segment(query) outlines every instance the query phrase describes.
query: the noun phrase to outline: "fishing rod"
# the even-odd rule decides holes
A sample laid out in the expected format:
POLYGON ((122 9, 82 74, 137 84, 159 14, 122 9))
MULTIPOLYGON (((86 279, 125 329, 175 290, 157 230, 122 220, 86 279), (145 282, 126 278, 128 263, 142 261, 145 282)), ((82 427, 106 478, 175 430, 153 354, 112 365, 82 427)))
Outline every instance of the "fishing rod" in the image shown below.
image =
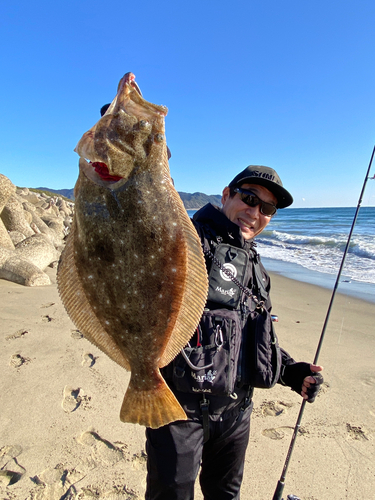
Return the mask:
MULTIPOLYGON (((313 363, 316 365, 318 360, 330 314, 342 271, 348 251, 352 235, 356 222, 370 172, 375 152, 375 145, 374 147, 369 164, 355 213, 351 228, 343 255, 338 273, 332 294, 318 345, 313 363)), ((307 400, 303 400, 294 430, 289 448, 282 473, 278 483, 272 500, 282 500, 282 495, 285 484, 286 475, 290 460, 294 447, 298 432, 300 428, 302 417, 307 400)), ((298 497, 292 495, 288 495, 288 500, 298 500, 298 497)), ((375 175, 371 178, 375 180, 375 175)))

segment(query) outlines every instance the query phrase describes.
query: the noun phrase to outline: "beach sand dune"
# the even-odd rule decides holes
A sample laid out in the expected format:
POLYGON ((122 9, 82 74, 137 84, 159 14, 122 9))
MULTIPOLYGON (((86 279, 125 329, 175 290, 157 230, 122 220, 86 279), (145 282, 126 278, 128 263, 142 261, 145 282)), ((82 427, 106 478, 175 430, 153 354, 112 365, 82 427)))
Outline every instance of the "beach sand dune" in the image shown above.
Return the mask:
MULTIPOLYGON (((144 498, 146 473, 144 427, 120 422, 119 415, 122 399, 130 376, 81 336, 66 314, 57 293, 55 270, 47 269, 52 285, 30 288, 0 279, 1 323, 0 348, 0 500, 89 500, 98 499, 125 500, 144 498)), ((307 405, 287 476, 284 497, 292 493, 305 500, 344 499, 371 499, 375 490, 375 373, 374 366, 375 344, 375 305, 337 294, 319 362, 325 367, 325 384, 315 404, 307 405)), ((269 391, 257 390, 241 498, 245 500, 270 500, 280 476, 300 406, 300 397, 286 388, 277 386, 269 391)), ((293 354, 296 360, 312 361, 325 317, 331 291, 272 275, 274 312, 279 316, 277 331, 282 346, 293 354)), ((195 499, 203 500, 198 485, 195 499)))

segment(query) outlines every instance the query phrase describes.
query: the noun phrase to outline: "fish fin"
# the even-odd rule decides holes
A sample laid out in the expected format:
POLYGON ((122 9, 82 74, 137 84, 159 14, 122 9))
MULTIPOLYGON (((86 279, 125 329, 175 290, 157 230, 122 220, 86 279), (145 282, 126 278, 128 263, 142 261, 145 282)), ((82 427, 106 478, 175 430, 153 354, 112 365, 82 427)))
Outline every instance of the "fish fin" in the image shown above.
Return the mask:
POLYGON ((131 379, 121 407, 120 418, 121 422, 135 423, 153 428, 157 428, 177 420, 187 420, 186 414, 174 395, 158 371, 159 383, 157 389, 147 390, 137 390, 134 386, 131 379))
POLYGON ((74 221, 65 247, 60 258, 57 275, 57 281, 59 294, 66 310, 69 316, 75 325, 87 339, 109 356, 114 361, 127 370, 130 370, 130 365, 124 354, 120 351, 117 345, 104 329, 98 320, 87 298, 78 273, 74 257, 75 222, 74 221))
POLYGON ((206 303, 208 290, 208 279, 202 247, 197 232, 186 211, 180 197, 175 189, 171 190, 173 207, 177 209, 179 216, 179 222, 186 245, 187 271, 185 278, 184 288, 181 303, 185 305, 178 313, 171 333, 168 342, 159 362, 158 366, 163 367, 170 363, 192 337, 200 321, 206 303))

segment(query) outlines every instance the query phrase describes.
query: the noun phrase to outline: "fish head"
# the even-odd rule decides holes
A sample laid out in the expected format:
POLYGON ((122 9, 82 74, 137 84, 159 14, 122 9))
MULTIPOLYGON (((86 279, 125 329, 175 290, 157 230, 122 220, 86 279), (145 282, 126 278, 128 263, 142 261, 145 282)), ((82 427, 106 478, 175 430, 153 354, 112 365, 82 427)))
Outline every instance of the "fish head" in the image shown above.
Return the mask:
POLYGON ((106 112, 96 124, 82 136, 75 149, 81 158, 80 165, 81 171, 94 182, 105 185, 129 178, 135 170, 148 168, 156 163, 151 160, 157 159, 159 164, 167 165, 168 159, 168 150, 165 137, 165 117, 168 111, 166 107, 150 103, 144 99, 132 73, 126 73, 119 83, 116 95, 106 112))

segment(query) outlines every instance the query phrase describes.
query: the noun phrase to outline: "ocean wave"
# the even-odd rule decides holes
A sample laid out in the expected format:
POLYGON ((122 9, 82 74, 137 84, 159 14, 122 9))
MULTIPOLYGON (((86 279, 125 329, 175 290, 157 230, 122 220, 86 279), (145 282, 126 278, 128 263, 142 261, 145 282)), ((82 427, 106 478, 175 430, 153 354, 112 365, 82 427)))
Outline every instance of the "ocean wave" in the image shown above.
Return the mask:
MULTIPOLYGON (((257 242, 263 245, 268 246, 287 249, 290 251, 304 250, 309 247, 314 247, 315 251, 326 252, 326 250, 334 252, 335 251, 343 252, 347 244, 347 236, 339 235, 332 235, 331 237, 319 236, 296 235, 292 234, 273 231, 272 234, 263 234, 257 238, 257 242)), ((353 237, 350 243, 348 252, 359 256, 360 257, 375 260, 375 242, 374 238, 366 235, 360 236, 353 237)))
POLYGON ((349 253, 352 253, 358 256, 366 259, 375 260, 375 255, 374 244, 359 243, 358 245, 356 244, 353 248, 349 248, 349 253))
POLYGON ((293 234, 277 231, 272 231, 272 237, 278 241, 285 243, 289 243, 301 245, 318 245, 333 246, 340 245, 348 239, 341 235, 330 235, 329 237, 323 236, 313 235, 311 236, 309 235, 293 234))
MULTIPOLYGON (((261 256, 272 259, 287 262, 298 264, 310 270, 331 274, 336 274, 342 261, 343 251, 339 248, 323 246, 303 245, 297 246, 283 245, 276 241, 272 245, 269 240, 266 245, 262 241, 258 240, 258 250, 261 256)), ((373 263, 375 259, 375 255, 373 250, 369 250, 363 247, 358 247, 350 250, 347 255, 345 263, 345 275, 351 279, 369 283, 375 283, 375 267, 373 263)))

